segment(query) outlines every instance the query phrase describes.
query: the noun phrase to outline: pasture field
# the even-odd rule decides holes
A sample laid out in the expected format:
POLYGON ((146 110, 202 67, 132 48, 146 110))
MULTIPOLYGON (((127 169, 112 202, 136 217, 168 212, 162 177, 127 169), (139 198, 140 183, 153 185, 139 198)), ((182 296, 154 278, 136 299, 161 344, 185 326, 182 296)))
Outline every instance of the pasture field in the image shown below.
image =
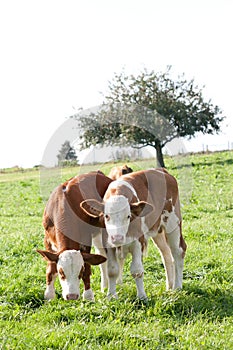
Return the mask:
MULTIPOLYGON (((45 288, 45 262, 36 251, 37 247, 43 249, 43 229, 41 224, 46 194, 55 187, 51 174, 40 181, 40 172, 36 170, 0 174, 0 349, 70 349, 109 349, 113 350, 134 349, 199 349, 233 349, 233 246, 232 242, 233 222, 233 152, 222 152, 218 153, 187 156, 181 160, 165 158, 168 170, 178 178, 181 193, 183 218, 183 233, 188 246, 185 262, 183 291, 166 292, 164 271, 158 251, 151 243, 148 256, 144 259, 145 275, 145 289, 149 298, 147 304, 135 300, 136 290, 135 284, 129 273, 129 258, 126 262, 124 273, 124 283, 118 287, 119 300, 109 300, 100 291, 100 272, 98 266, 92 268, 92 286, 95 293, 95 303, 80 300, 74 301, 62 301, 60 283, 56 282, 57 298, 49 302, 44 301, 43 296, 45 288)), ((78 173, 80 168, 62 169, 59 176, 64 180, 78 173)), ((127 163, 135 169, 153 167, 153 162, 145 161, 136 163, 127 163)), ((100 169, 107 173, 113 164, 106 164, 100 169)), ((93 170, 93 166, 80 171, 93 170)))

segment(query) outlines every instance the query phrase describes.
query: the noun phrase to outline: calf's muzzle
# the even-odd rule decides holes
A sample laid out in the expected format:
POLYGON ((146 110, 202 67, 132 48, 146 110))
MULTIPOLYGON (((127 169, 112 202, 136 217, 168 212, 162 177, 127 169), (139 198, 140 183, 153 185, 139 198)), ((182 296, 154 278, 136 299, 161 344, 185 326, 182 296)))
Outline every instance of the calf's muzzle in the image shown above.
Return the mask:
POLYGON ((66 296, 66 300, 77 300, 79 297, 79 295, 77 294, 67 294, 66 296))

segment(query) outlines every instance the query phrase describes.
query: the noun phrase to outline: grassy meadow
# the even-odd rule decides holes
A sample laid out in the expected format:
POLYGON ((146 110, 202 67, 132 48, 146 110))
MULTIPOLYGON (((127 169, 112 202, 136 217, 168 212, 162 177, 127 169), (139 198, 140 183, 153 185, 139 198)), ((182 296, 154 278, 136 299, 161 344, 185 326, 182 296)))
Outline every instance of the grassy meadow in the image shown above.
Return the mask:
MULTIPOLYGON (((45 286, 45 262, 36 251, 37 247, 43 249, 43 230, 41 222, 46 197, 56 184, 80 172, 88 171, 98 167, 67 168, 48 172, 35 170, 12 172, 1 172, 0 177, 0 336, 0 349, 85 349, 198 349, 233 349, 233 247, 232 243, 233 221, 233 152, 221 152, 209 154, 193 155, 180 158, 166 158, 167 169, 178 178, 181 194, 183 218, 183 233, 188 246, 185 262, 183 291, 165 292, 165 276, 159 253, 151 243, 148 256, 144 261, 145 273, 144 282, 149 301, 145 304, 135 300, 136 288, 129 271, 129 258, 126 263, 124 271, 124 284, 118 287, 119 300, 109 300, 100 291, 100 272, 98 266, 92 268, 92 287, 95 293, 95 303, 80 300, 74 301, 63 301, 60 286, 56 281, 57 298, 49 302, 43 300, 45 286)), ((153 161, 139 161, 134 163, 126 162, 135 169, 154 167, 153 161)), ((100 169, 107 174, 113 164, 103 164, 100 169)))

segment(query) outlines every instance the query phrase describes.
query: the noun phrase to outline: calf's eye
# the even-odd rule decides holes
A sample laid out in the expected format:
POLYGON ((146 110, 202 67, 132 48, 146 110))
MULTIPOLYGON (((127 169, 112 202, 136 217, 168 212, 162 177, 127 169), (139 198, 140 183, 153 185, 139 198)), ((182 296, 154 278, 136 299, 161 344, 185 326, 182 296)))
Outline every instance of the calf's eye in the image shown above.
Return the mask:
POLYGON ((110 218, 110 216, 106 214, 105 217, 106 220, 108 221, 110 218))
POLYGON ((66 278, 65 274, 62 268, 60 268, 59 271, 60 278, 63 280, 67 279, 66 278))

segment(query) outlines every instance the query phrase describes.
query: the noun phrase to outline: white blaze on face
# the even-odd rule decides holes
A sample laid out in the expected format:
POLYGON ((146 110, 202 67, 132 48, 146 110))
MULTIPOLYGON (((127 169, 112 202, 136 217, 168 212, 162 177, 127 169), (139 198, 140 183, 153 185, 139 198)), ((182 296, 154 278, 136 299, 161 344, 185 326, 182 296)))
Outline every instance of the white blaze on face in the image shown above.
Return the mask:
POLYGON ((129 203, 127 198, 121 195, 117 195, 109 198, 105 203, 105 207, 104 211, 105 217, 105 224, 108 235, 108 241, 110 245, 115 246, 120 246, 126 242, 126 236, 130 222, 131 212, 129 203))
POLYGON ((74 250, 67 250, 59 255, 59 259, 57 263, 57 269, 59 278, 62 288, 62 295, 65 300, 78 299, 80 294, 80 290, 79 288, 81 275, 83 271, 84 267, 84 261, 80 251, 74 250))

